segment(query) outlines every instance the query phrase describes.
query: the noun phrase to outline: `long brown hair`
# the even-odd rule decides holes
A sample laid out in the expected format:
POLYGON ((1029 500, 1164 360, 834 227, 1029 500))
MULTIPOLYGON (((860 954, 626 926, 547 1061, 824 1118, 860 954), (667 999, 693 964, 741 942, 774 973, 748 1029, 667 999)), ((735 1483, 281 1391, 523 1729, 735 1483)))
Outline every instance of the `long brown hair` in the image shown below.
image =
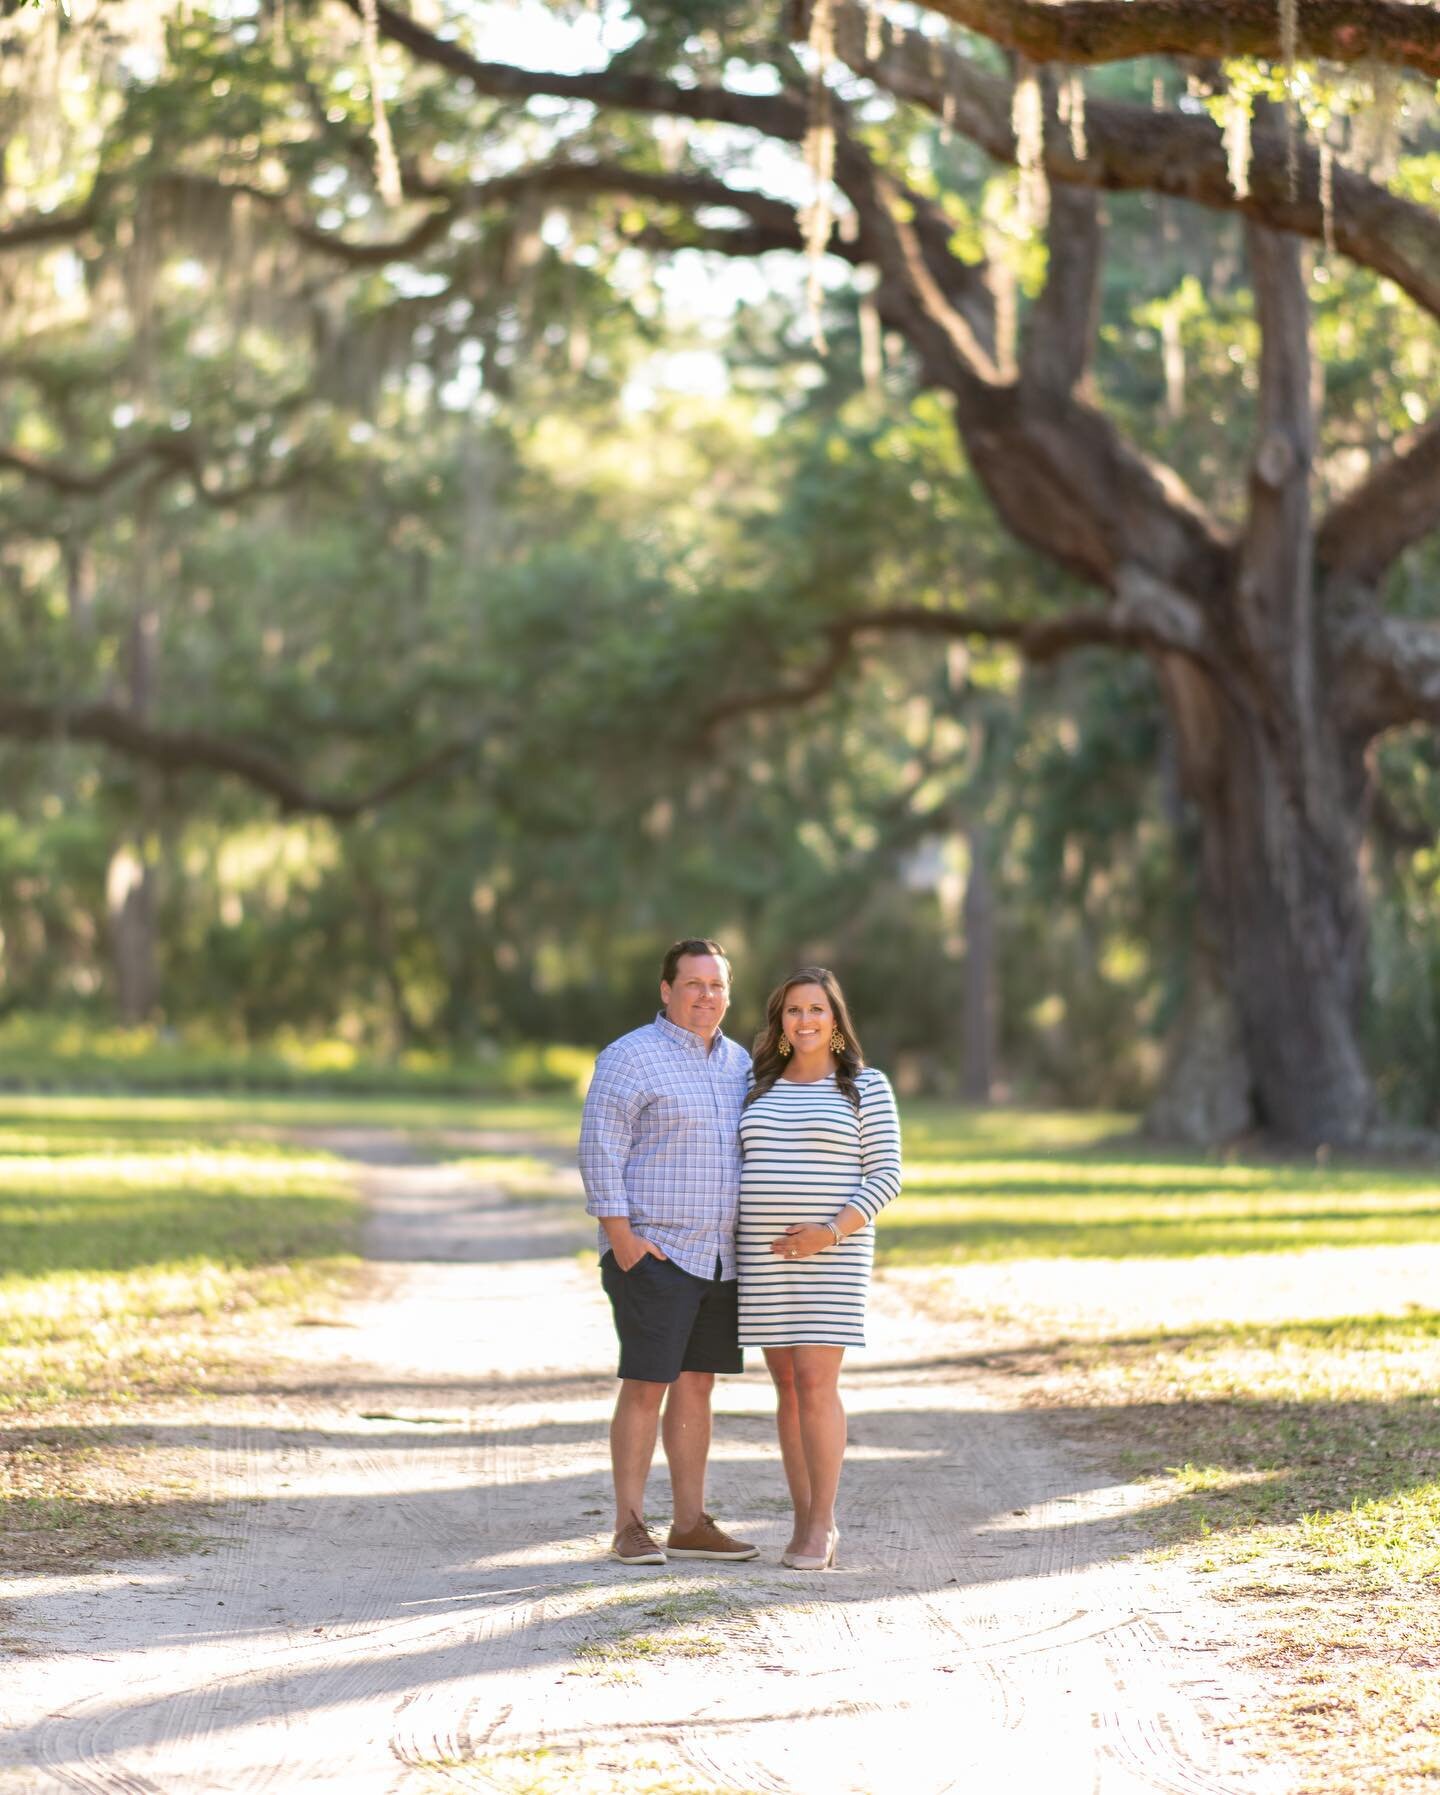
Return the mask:
POLYGON ((783 1036, 782 1017, 788 993, 797 986, 811 984, 819 986, 825 993, 846 1046, 835 1055, 837 1087, 858 1112, 860 1099, 855 1077, 866 1063, 840 984, 828 968, 811 966, 798 969, 772 991, 767 1001, 765 1024, 756 1036, 752 1050, 754 1085, 747 1099, 747 1106, 770 1090, 784 1071, 787 1057, 779 1052, 783 1036))

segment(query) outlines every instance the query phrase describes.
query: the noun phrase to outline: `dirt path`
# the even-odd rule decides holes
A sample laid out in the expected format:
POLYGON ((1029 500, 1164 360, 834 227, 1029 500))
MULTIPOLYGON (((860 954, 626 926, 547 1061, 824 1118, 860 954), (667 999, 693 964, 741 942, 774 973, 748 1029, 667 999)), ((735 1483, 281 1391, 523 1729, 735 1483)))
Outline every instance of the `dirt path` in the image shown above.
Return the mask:
MULTIPOLYGON (((1003 1382, 949 1361, 978 1342, 915 1317, 894 1281, 877 1285, 870 1345, 847 1376, 854 1435, 842 1498, 842 1570, 820 1577, 781 1571, 783 1490, 761 1375, 720 1387, 711 1507, 764 1548, 755 1565, 627 1570, 604 1558, 612 1339, 576 1205, 510 1202, 445 1166, 415 1165, 383 1134, 331 1140, 360 1160, 372 1201, 373 1294, 332 1325, 290 1330, 283 1373, 251 1394, 154 1427, 166 1448, 204 1454, 216 1509, 211 1552, 89 1576, 8 1584, 32 1650, 0 1661, 0 1790, 190 1794, 331 1789, 357 1795, 496 1789, 514 1795, 761 1791, 814 1795, 1024 1795, 1207 1795, 1283 1789, 1242 1753, 1243 1718, 1256 1693, 1236 1666, 1235 1622, 1175 1570, 1137 1563, 1120 1518, 1139 1499, 1058 1444, 1040 1418, 1019 1412, 1003 1382)), ((651 1515, 664 1514, 668 1490, 657 1475, 651 1515)))

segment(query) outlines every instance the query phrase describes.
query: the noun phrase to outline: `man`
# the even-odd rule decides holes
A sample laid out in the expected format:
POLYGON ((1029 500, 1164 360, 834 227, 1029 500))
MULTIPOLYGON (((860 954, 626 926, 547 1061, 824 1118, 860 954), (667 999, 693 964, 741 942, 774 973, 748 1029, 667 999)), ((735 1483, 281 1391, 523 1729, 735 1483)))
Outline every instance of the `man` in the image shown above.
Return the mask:
POLYGON ((668 1556, 730 1560, 753 1559, 759 1548, 724 1534, 705 1509, 705 1483, 711 1428, 710 1402, 715 1374, 741 1372, 735 1243, 740 1166, 738 1122, 747 1087, 750 1056, 720 1031, 731 993, 728 956, 713 939, 685 939, 668 949, 660 977, 662 1008, 653 1021, 613 1042, 599 1056, 585 1106, 579 1146, 588 1213, 599 1218, 602 1284, 611 1303, 620 1349, 620 1389, 609 1436, 617 1504, 612 1553, 626 1564, 663 1564, 668 1556), (644 1492, 659 1429, 662 1434, 674 1498, 673 1522, 663 1549, 644 1526, 644 1492))

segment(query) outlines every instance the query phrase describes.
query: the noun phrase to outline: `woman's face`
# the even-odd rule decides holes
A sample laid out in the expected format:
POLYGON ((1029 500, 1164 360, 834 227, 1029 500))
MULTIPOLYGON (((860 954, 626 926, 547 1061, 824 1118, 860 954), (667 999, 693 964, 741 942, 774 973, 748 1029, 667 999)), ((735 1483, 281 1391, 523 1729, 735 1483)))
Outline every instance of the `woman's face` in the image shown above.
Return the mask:
POLYGON ((824 989, 816 983, 794 985, 785 995, 782 1003, 781 1024, 784 1034, 797 1055, 822 1047, 827 1048, 834 1025, 834 1014, 824 989))

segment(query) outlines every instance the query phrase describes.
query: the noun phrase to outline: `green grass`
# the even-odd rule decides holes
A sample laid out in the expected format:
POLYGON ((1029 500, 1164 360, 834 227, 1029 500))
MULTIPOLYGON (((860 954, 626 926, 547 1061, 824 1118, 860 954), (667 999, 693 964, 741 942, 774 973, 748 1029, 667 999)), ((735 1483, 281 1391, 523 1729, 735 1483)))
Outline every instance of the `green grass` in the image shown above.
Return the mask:
POLYGON ((336 1094, 507 1096, 552 1092, 574 1095, 586 1082, 594 1054, 582 1048, 554 1044, 499 1046, 464 1057, 413 1049, 385 1059, 365 1053, 344 1039, 282 1034, 263 1046, 240 1046, 204 1029, 117 1028, 88 1018, 18 1015, 0 1021, 0 1087, 25 1090, 326 1092, 336 1094))
POLYGON ((880 1262, 898 1265, 953 1264, 1019 1259, 1168 1258, 1405 1243, 1440 1239, 1440 1176, 1430 1168, 1331 1163, 1322 1165, 1166 1152, 1137 1139, 1123 1117, 1001 1111, 976 1115, 919 1103, 904 1106, 905 1192, 876 1230, 880 1262))
POLYGON ((170 1386, 187 1375, 189 1339, 173 1322, 206 1323, 254 1306, 297 1300, 326 1281, 353 1252, 357 1204, 333 1156, 255 1135, 200 1105, 129 1100, 9 1098, 0 1101, 0 1413, 85 1395, 121 1398, 161 1380, 170 1386))
POLYGON ((733 1590, 709 1584, 696 1585, 672 1579, 651 1583, 638 1592, 616 1591, 595 1607, 604 1632, 576 1648, 574 1674, 599 1675, 613 1681, 630 1681, 636 1664, 723 1656, 726 1640, 700 1623, 722 1624, 744 1613, 733 1590))
POLYGON ((525 1098, 487 1096, 470 1098, 404 1093, 370 1096, 321 1091, 260 1094, 67 1094, 0 1092, 0 1151, 4 1151, 12 1127, 18 1139, 28 1122, 56 1143, 102 1135, 112 1143, 155 1140, 168 1132, 176 1140, 212 1142, 228 1138, 252 1143, 265 1137, 280 1138, 295 1130, 342 1128, 394 1128, 410 1135, 422 1146, 462 1132, 511 1133, 560 1146, 574 1144, 581 1106, 572 1095, 548 1094, 525 1098))

